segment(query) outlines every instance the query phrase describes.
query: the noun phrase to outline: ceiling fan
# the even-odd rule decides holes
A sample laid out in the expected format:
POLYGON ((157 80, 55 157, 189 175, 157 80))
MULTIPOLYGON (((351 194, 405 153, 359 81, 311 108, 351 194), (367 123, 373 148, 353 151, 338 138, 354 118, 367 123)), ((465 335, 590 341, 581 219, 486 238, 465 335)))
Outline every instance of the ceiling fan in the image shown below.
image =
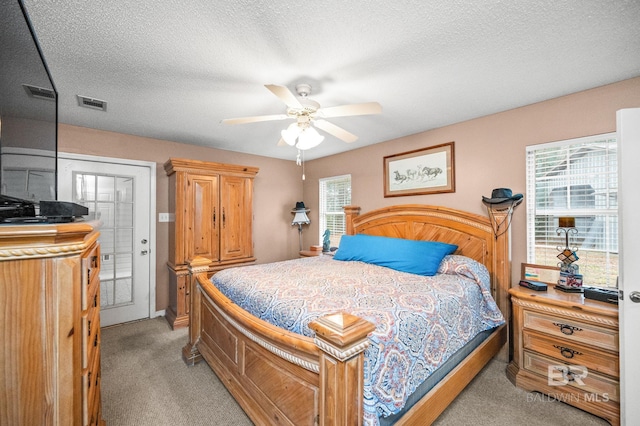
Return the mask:
POLYGON ((321 143, 324 138, 314 128, 314 126, 348 143, 354 142, 358 137, 342 128, 323 119, 325 118, 376 114, 380 114, 382 110, 380 103, 372 102, 346 105, 324 108, 317 102, 307 97, 311 92, 311 86, 307 84, 298 84, 295 88, 298 96, 294 95, 287 87, 276 85, 266 85, 264 86, 285 103, 288 110, 283 114, 267 115, 226 119, 221 122, 225 124, 242 124, 277 120, 294 119, 294 122, 281 132, 281 138, 277 145, 286 145, 294 146, 301 150, 311 149, 321 143))

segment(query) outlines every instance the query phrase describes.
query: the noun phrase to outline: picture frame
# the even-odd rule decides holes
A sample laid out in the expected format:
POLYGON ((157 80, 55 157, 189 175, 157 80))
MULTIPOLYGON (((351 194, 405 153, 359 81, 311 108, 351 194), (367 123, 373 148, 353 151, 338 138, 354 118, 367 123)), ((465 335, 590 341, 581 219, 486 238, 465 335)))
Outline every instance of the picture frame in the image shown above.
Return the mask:
POLYGON ((383 157, 384 177, 384 197, 433 194, 455 192, 454 147, 454 141, 442 144, 383 157))
POLYGON ((521 270, 521 279, 528 280, 538 281, 553 285, 558 284, 558 280, 560 279, 560 268, 555 266, 540 265, 534 264, 522 263, 521 270))

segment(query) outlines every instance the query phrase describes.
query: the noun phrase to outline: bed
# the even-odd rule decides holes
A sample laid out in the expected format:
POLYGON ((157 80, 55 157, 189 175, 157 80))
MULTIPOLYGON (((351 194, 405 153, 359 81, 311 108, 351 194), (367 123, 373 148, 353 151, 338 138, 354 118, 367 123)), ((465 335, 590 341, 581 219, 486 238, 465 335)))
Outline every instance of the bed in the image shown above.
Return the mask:
MULTIPOLYGON (((369 402, 371 398, 371 352, 378 344, 377 335, 382 323, 365 311, 328 304, 325 314, 312 316, 302 327, 307 331, 292 332, 259 318, 250 303, 242 307, 231 300, 228 290, 215 285, 207 271, 210 260, 196 257, 191 263, 190 309, 189 340, 182 353, 186 364, 193 364, 203 359, 207 362, 254 423, 284 425, 340 425, 373 424, 369 402)), ((486 288, 505 319, 509 318, 508 290, 510 279, 509 244, 507 233, 495 238, 489 218, 448 208, 422 205, 403 205, 382 208, 363 214, 357 206, 345 207, 348 236, 364 235, 454 244, 458 249, 445 259, 471 259, 470 263, 479 262, 488 275, 486 288)), ((399 413, 379 418, 380 424, 431 424, 494 355, 507 360, 507 332, 505 324, 474 334, 471 350, 467 345, 449 356, 446 366, 433 372, 418 393, 411 389, 410 400, 399 413)), ((328 266, 340 261, 328 257, 321 259, 308 258, 284 263, 295 269, 313 265, 318 270, 331 270, 328 266)), ((237 269, 250 275, 253 266, 237 269)), ((373 271, 381 280, 384 274, 373 271)), ((223 273, 233 277, 234 271, 223 273)))

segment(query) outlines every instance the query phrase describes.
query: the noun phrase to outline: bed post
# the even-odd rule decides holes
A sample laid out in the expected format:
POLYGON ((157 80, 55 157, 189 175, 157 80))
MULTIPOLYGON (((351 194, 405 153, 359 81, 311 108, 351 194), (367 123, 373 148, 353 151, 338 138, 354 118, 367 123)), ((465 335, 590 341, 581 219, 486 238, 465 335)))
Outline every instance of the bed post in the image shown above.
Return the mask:
POLYGON ((360 206, 344 206, 343 209, 345 213, 346 231, 346 235, 354 235, 353 222, 354 218, 359 215, 360 211, 360 206))
MULTIPOLYGON (((508 291, 511 286, 511 261, 510 238, 510 228, 496 234, 494 229, 495 242, 494 243, 493 262, 494 278, 492 283, 494 298, 506 321, 507 327, 509 327, 511 316, 511 305, 508 291)), ((492 213, 495 219, 499 223, 506 223, 511 220, 511 213, 506 211, 495 211, 492 213)), ((502 348, 496 357, 503 362, 509 362, 509 343, 502 348)))
POLYGON ((190 320, 189 323, 189 340, 182 350, 182 357, 184 362, 188 365, 194 365, 200 361, 202 357, 196 345, 200 337, 200 314, 201 292, 197 286, 197 275, 209 271, 210 260, 202 257, 197 257, 190 261, 188 267, 190 275, 188 281, 187 296, 189 299, 188 303, 190 320))
POLYGON ((364 356, 363 352, 369 344, 368 335, 376 328, 371 322, 346 313, 338 313, 317 319, 308 325, 316 332, 315 343, 320 348, 319 371, 319 419, 318 424, 322 426, 343 426, 362 425, 363 420, 364 356))

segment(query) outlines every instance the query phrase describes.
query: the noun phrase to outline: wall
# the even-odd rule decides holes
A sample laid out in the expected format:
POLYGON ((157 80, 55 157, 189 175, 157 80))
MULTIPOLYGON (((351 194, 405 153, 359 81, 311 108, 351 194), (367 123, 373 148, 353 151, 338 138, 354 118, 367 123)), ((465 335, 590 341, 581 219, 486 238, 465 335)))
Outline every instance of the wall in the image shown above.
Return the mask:
MULTIPOLYGON (((333 156, 307 162, 304 188, 305 204, 310 210, 311 224, 305 234, 304 245, 318 244, 318 178, 352 174, 352 204, 360 206, 365 211, 389 205, 414 203, 446 206, 487 215, 481 196, 490 196, 493 188, 506 187, 526 195, 525 146, 616 131, 616 110, 640 106, 640 77, 616 83, 511 110, 389 141, 333 156), (383 157, 395 154, 445 143, 455 141, 455 193, 383 198, 383 157)), ((524 203, 515 209, 512 225, 512 276, 515 281, 519 276, 521 263, 526 261, 526 212, 524 203)))
MULTIPOLYGON (((63 152, 155 162, 157 179, 156 186, 156 221, 159 212, 168 212, 168 198, 169 194, 168 181, 163 165, 171 157, 194 159, 259 167, 260 171, 254 181, 254 252, 259 264, 297 257, 299 246, 297 228, 291 226, 292 212, 296 202, 302 199, 302 188, 299 168, 294 161, 282 160, 167 141, 60 124, 58 137, 59 151, 63 152)), ((168 223, 156 223, 156 310, 165 310, 168 304, 168 271, 166 265, 168 258, 168 223)))
MULTIPOLYGON (((525 193, 525 146, 615 131, 616 110, 640 106, 640 77, 519 108, 389 141, 333 156, 306 162, 306 179, 301 186, 299 167, 293 161, 273 159, 246 154, 61 124, 59 128, 59 151, 156 162, 157 168, 157 212, 168 212, 168 181, 162 165, 170 157, 177 157, 255 166, 260 168, 254 191, 254 234, 255 254, 260 264, 296 257, 298 248, 297 229, 290 226, 291 210, 303 197, 312 222, 303 232, 304 247, 319 243, 318 216, 318 178, 352 174, 352 202, 366 211, 387 205, 416 203, 440 205, 486 214, 481 195, 490 196, 492 188, 509 187, 516 193, 525 193), (383 157, 390 155, 440 144, 455 141, 455 193, 383 198, 383 157)), ((165 309, 168 303, 168 276, 166 267, 168 239, 168 224, 157 222, 156 245, 156 305, 158 310, 165 309)), ((526 217, 524 203, 515 210, 512 228, 512 275, 515 280, 519 274, 520 263, 526 261, 526 217)))

